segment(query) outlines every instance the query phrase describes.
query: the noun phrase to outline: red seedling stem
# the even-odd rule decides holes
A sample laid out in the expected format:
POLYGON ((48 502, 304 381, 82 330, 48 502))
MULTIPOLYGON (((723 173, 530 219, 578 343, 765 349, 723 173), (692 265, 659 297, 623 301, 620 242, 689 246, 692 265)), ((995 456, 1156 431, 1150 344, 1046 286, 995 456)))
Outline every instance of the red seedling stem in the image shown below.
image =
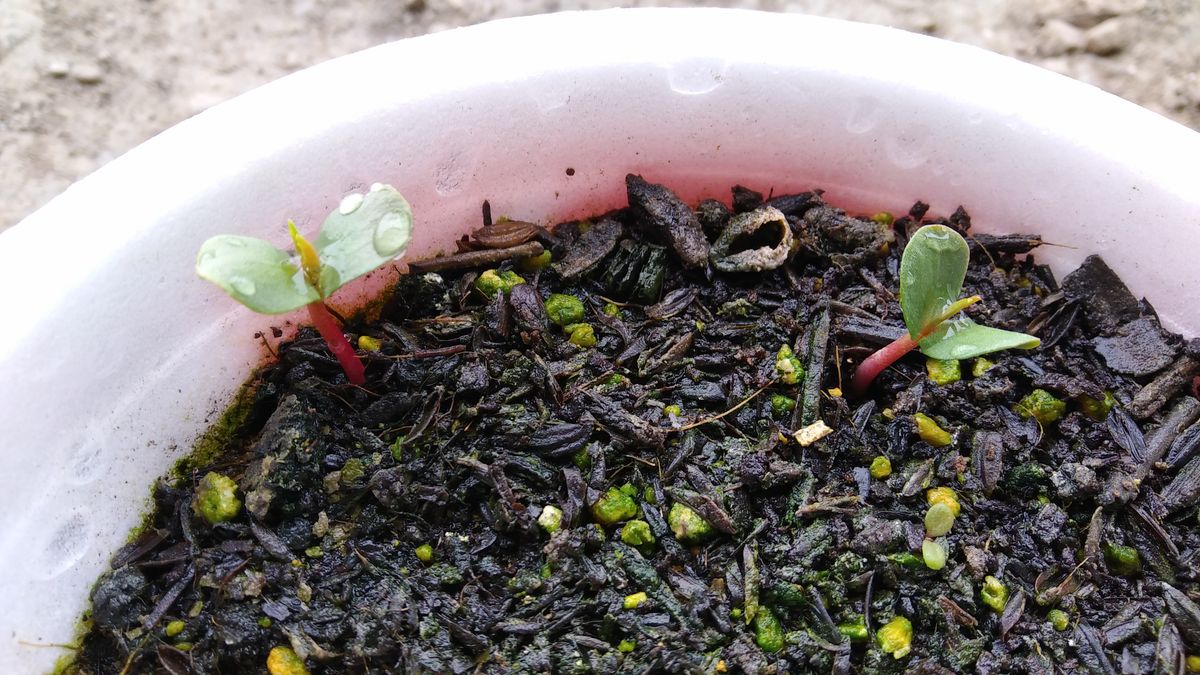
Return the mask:
POLYGON ((857 367, 851 381, 850 390, 853 395, 858 396, 865 394, 873 380, 883 371, 919 345, 906 331, 902 336, 872 354, 857 367))
POLYGON ((959 300, 949 306, 942 315, 921 330, 915 339, 906 331, 901 337, 872 354, 857 367, 851 381, 850 390, 853 395, 858 396, 864 395, 873 381, 879 374, 906 354, 918 347, 920 342, 933 333, 942 323, 967 307, 981 300, 978 295, 959 300))
POLYGON ((342 367, 350 383, 356 385, 363 385, 365 381, 365 370, 363 364, 346 338, 340 326, 321 300, 307 304, 308 312, 314 326, 325 341, 330 350, 342 367))

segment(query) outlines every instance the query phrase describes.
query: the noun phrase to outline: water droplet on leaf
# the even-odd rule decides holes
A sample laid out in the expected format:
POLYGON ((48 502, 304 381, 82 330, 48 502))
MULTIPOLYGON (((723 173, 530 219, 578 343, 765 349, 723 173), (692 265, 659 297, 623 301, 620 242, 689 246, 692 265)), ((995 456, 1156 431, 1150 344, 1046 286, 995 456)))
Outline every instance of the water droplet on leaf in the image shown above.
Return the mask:
POLYGON ((256 284, 251 280, 244 277, 235 277, 230 280, 231 287, 238 293, 246 296, 253 295, 256 291, 256 284))
POLYGON ((377 253, 382 256, 393 256, 400 252, 409 240, 411 225, 410 220, 400 213, 393 212, 384 215, 376 227, 373 237, 373 245, 377 253))
POLYGON ((359 193, 351 193, 343 198, 338 208, 340 215, 349 215, 358 209, 361 205, 364 199, 363 195, 359 193))

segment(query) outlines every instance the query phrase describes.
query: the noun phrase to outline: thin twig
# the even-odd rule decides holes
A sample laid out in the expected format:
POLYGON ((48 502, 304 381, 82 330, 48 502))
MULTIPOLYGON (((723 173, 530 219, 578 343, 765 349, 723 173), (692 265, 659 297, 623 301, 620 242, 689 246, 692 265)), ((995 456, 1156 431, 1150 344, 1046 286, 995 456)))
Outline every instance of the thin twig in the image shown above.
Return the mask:
POLYGON ((707 424, 712 422, 717 421, 738 410, 775 383, 773 379, 746 397, 738 403, 729 409, 717 415, 708 418, 702 419, 687 425, 668 431, 676 431, 681 432, 707 424))

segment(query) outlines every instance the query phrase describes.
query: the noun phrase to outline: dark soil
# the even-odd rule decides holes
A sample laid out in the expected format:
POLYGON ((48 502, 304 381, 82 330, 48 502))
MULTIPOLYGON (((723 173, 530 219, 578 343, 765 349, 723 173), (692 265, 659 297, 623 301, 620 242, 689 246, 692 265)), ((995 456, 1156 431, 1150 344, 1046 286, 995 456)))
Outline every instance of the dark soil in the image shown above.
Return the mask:
POLYGON ((1029 254, 1038 238, 972 236, 965 211, 940 221, 967 235, 973 250, 965 291, 985 298, 968 312, 982 324, 1037 333, 1041 348, 990 355, 995 365, 975 376, 968 360, 957 383, 934 384, 916 351, 879 376, 866 400, 841 394, 856 363, 903 331, 896 295, 898 260, 908 233, 927 219, 922 203, 891 224, 846 216, 811 193, 767 199, 789 226, 741 233, 712 249, 733 214, 763 207, 763 195, 735 187, 731 208, 713 200, 688 210, 664 188, 630 177, 631 206, 593 220, 496 237, 509 247, 533 237, 553 253, 554 266, 520 275, 529 283, 489 299, 473 288, 481 267, 406 276, 374 325, 350 322, 347 332, 379 339, 381 350, 366 352, 367 386, 351 387, 317 336, 304 329, 262 373, 252 413, 215 466, 158 485, 152 526, 121 552, 96 587, 78 672, 262 673, 272 647, 290 647, 312 672, 1040 672, 1182 672, 1185 654, 1200 654, 1200 526, 1200 404, 1188 393, 1199 368, 1194 348, 1162 330, 1149 304, 1137 301, 1097 257, 1062 284, 1029 254), (948 562, 936 572, 922 560, 928 487, 952 487, 962 508, 943 544, 948 562), (195 489, 209 469, 237 480, 243 507, 232 521, 212 526, 193 512, 195 489), (579 348, 550 320, 543 304, 551 292, 582 298, 597 342, 579 348), (1015 413, 1018 402, 1036 388, 1067 402, 1062 418, 1043 424, 1015 413), (879 648, 878 630, 901 615, 915 627, 911 652, 897 659, 879 648), (705 536, 681 540, 669 523, 674 505, 686 505, 705 536), (807 373, 794 385, 780 380, 775 355, 790 345, 807 373), (933 447, 915 432, 918 411, 951 433, 950 445, 933 447), (805 448, 791 434, 820 420, 834 431, 805 448), (980 596, 988 576, 1005 585, 1008 598, 993 609, 980 596), (562 509, 561 529, 551 536, 538 524, 547 505, 562 509), (1084 402, 1115 396, 1112 413, 1084 415, 1084 402), (891 461, 891 476, 875 479, 868 468, 882 455, 891 461), (637 527, 648 529, 654 542, 631 545, 637 527), (612 507, 631 500, 637 515, 612 507), (600 525, 633 517, 645 523, 600 525))

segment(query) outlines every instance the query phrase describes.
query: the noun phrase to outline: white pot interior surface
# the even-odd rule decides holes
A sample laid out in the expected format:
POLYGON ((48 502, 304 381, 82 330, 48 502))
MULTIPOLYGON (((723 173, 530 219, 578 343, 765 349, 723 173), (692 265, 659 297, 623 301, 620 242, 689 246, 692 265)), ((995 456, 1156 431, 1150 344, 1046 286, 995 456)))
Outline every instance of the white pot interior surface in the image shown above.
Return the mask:
MULTIPOLYGON (((193 274, 199 243, 218 233, 250 234, 285 244, 288 217, 310 234, 344 195, 379 181, 393 184, 412 202, 418 222, 410 259, 451 249, 455 237, 480 223, 480 203, 489 198, 495 214, 547 224, 624 205, 624 175, 631 171, 676 188, 684 199, 727 198, 734 182, 777 194, 823 187, 830 202, 855 210, 904 212, 918 198, 944 216, 964 204, 978 231, 1036 233, 1064 247, 1042 247, 1036 255, 1063 275, 1090 253, 1100 253, 1138 295, 1150 298, 1168 327, 1196 336, 1200 320, 1189 291, 1200 287, 1200 134, 1093 88, 989 52, 895 30, 810 17, 723 10, 615 10, 513 19, 385 45, 297 73, 210 110, 149 141, 76 185, 0 238, 0 279, 5 289, 0 349, 0 673, 47 671, 72 638, 91 585, 146 509, 150 487, 224 410, 241 383, 266 354, 254 333, 299 318, 256 316, 193 274)), ((344 305, 395 276, 393 269, 335 299, 344 305)))

